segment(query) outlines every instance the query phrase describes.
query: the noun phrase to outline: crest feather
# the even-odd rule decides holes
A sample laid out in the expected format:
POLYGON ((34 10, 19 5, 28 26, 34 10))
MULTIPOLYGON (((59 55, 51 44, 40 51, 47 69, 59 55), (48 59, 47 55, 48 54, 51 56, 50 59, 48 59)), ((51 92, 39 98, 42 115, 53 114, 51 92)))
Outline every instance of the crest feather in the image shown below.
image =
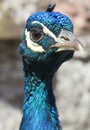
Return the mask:
POLYGON ((52 4, 49 4, 46 9, 46 12, 52 12, 54 9, 56 5, 57 4, 50 5, 52 4))

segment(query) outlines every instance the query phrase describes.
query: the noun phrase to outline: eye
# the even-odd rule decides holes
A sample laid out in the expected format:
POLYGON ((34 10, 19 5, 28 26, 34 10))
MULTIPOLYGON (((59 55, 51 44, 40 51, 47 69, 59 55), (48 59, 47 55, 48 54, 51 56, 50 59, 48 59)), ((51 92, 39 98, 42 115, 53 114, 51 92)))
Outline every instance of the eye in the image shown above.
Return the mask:
POLYGON ((31 40, 35 41, 33 42, 37 42, 43 37, 43 33, 42 35, 39 31, 35 30, 32 30, 30 33, 31 40))

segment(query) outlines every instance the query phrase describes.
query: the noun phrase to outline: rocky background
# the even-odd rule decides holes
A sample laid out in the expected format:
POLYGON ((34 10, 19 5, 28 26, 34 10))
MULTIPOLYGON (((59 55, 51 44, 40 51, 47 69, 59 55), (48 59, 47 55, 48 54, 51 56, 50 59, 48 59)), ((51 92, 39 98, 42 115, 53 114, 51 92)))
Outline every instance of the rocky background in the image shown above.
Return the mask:
MULTIPOLYGON (((55 11, 59 11, 69 16, 73 22, 74 24, 74 29, 76 36, 78 36, 84 47, 84 51, 82 52, 77 52, 72 60, 62 65, 60 69, 56 74, 53 81, 56 87, 54 88, 57 101, 57 105, 63 130, 89 130, 90 128, 90 1, 88 0, 83 1, 81 0, 56 0, 57 5, 55 9, 55 11)), ((26 19, 30 15, 34 12, 38 10, 45 10, 46 5, 51 2, 49 1, 51 0, 24 0, 26 1, 18 0, 0 0, 0 130, 18 130, 22 115, 21 112, 22 105, 23 99, 23 77, 21 65, 21 60, 18 54, 17 49, 19 44, 21 40, 21 37, 26 19)))

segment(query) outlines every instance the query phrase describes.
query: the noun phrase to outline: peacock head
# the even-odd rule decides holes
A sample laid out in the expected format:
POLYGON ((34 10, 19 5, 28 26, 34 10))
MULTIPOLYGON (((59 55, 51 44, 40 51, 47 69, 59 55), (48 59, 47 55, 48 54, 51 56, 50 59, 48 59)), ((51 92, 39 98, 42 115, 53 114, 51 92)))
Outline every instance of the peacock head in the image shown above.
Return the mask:
MULTIPOLYGON (((44 66, 43 70, 44 68, 45 70, 45 66, 48 66, 48 70, 55 72, 61 64, 65 61, 69 60, 73 55, 75 51, 81 49, 82 47, 80 43, 76 38, 73 33, 73 25, 70 19, 66 16, 58 12, 54 12, 52 11, 54 7, 54 6, 49 5, 46 11, 47 12, 37 12, 33 14, 27 19, 23 35, 22 40, 22 42, 19 47, 19 51, 25 63, 30 65, 32 64, 35 66, 35 65, 39 67, 40 66, 44 66)), ((37 67, 33 67, 35 68, 37 67)))

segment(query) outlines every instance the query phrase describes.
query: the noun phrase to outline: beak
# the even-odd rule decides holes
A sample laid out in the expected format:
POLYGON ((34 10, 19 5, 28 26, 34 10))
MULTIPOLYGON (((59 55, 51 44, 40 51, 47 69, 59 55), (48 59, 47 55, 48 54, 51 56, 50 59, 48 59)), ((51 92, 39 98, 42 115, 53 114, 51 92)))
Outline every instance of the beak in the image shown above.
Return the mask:
POLYGON ((56 52, 59 52, 65 50, 79 51, 83 50, 83 47, 79 40, 76 38, 72 32, 65 30, 61 30, 60 35, 58 37, 58 43, 55 44, 50 47, 51 48, 57 48, 56 52))

